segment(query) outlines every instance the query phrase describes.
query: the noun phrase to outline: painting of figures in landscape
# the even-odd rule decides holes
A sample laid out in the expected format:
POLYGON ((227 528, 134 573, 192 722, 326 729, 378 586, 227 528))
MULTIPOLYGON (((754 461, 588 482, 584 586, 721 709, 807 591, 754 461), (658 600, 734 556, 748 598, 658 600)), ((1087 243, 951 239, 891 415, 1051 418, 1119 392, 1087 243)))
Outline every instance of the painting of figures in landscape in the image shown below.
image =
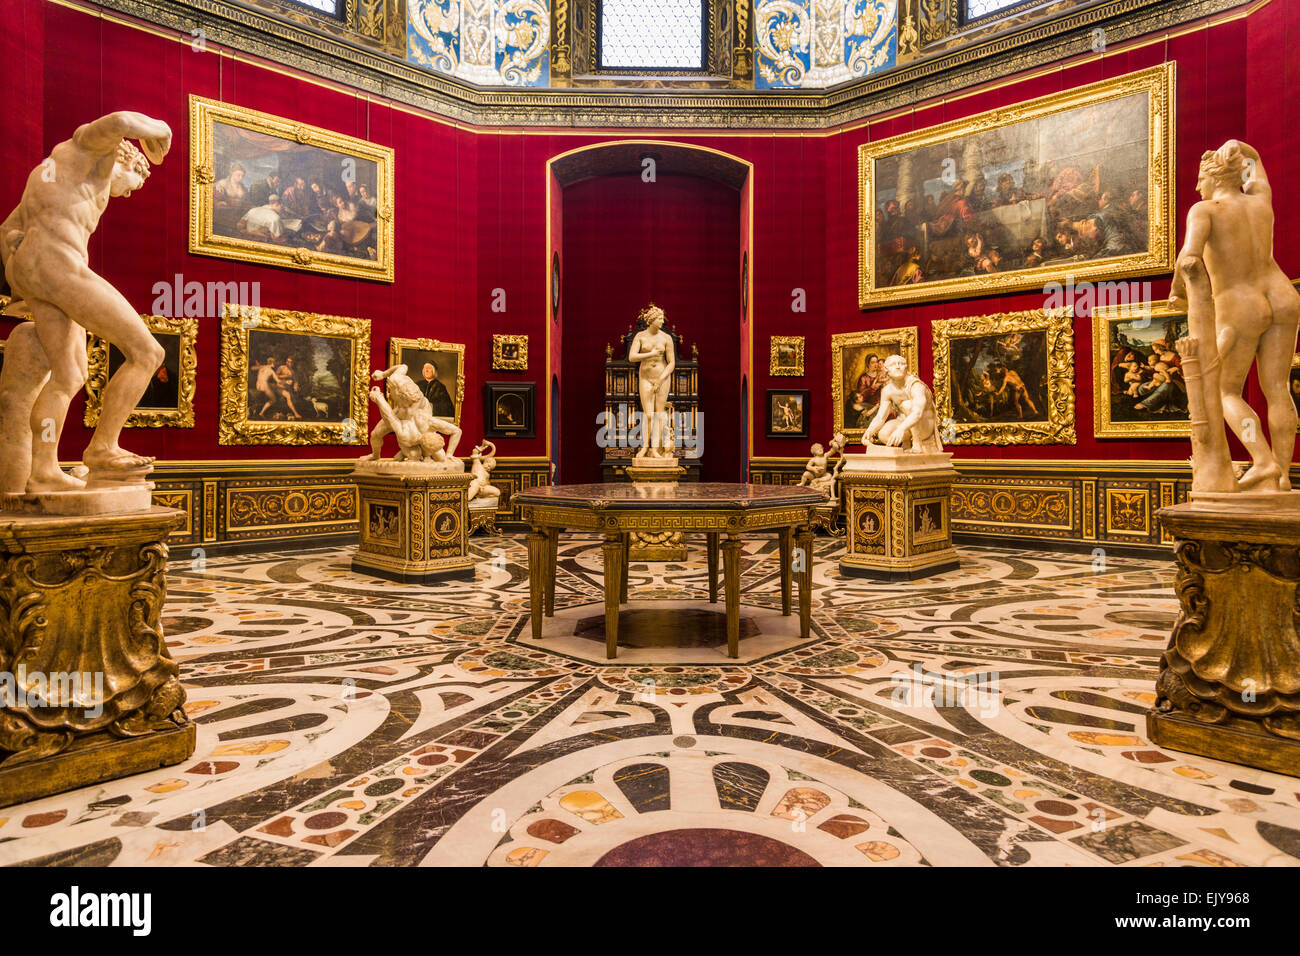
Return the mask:
POLYGON ((345 338, 270 331, 252 330, 249 334, 249 367, 247 379, 247 421, 252 422, 342 422, 350 413, 352 342, 345 338))
POLYGON ((1144 314, 1138 310, 1114 316, 1101 309, 1094 313, 1094 432, 1099 437, 1184 437, 1190 435, 1190 417, 1186 384, 1181 359, 1175 348, 1176 341, 1189 333, 1186 315, 1156 306, 1144 314))
POLYGON ((1166 192, 1161 173, 1152 169, 1152 88, 1124 95, 1081 97, 1082 103, 1051 108, 1051 98, 1022 105, 1020 120, 1000 123, 1002 114, 975 118, 863 146, 863 215, 872 218, 863 228, 862 307, 1042 285, 1043 276, 1070 273, 1076 276, 1133 274, 1159 269, 1169 256, 1166 192))
POLYGON ((961 423, 1046 422, 1048 406, 1046 330, 1020 332, 953 339, 950 345, 950 374, 949 383, 953 420, 961 423))

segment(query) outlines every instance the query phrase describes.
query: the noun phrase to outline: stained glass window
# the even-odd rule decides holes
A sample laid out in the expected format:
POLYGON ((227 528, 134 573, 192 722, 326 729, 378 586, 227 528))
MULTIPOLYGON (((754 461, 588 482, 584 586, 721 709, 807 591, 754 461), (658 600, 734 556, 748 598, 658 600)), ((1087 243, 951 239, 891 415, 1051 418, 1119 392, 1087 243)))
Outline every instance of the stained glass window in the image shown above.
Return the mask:
POLYGON ((334 17, 339 17, 343 0, 280 0, 290 6, 304 6, 334 17))
POLYGON ((600 65, 602 69, 652 69, 696 70, 704 68, 703 20, 705 0, 602 0, 600 7, 600 65))

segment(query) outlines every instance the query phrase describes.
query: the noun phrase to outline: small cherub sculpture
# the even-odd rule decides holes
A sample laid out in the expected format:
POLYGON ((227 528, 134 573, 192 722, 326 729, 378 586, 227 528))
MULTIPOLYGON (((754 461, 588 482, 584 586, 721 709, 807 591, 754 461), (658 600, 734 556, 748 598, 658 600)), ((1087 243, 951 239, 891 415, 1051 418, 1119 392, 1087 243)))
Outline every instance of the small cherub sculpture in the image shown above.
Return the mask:
POLYGON ((471 454, 470 470, 472 478, 468 491, 468 500, 473 500, 477 497, 488 498, 500 498, 501 491, 490 483, 490 473, 496 466, 496 448, 494 443, 485 440, 474 448, 471 454))
POLYGON ((863 446, 869 446, 878 435, 882 445, 898 447, 908 443, 912 452, 940 453, 943 448, 937 429, 937 413, 931 389, 917 376, 909 372, 905 358, 900 355, 892 355, 883 363, 889 378, 881 393, 879 410, 863 437, 863 446), (886 421, 891 409, 897 409, 899 417, 886 421))
POLYGON ((836 433, 831 440, 829 451, 825 450, 820 442, 812 446, 812 455, 798 484, 820 492, 829 499, 836 498, 835 485, 838 475, 844 464, 843 451, 847 441, 843 433, 836 433), (833 468, 830 463, 832 458, 839 457, 833 468))
POLYGON ((461 436, 461 429, 453 423, 434 417, 429 401, 407 373, 407 366, 401 364, 382 371, 375 371, 371 377, 376 381, 387 380, 392 401, 391 405, 377 385, 370 390, 370 397, 379 409, 382 419, 370 433, 371 454, 361 457, 360 462, 381 460, 384 437, 392 433, 397 439, 399 450, 393 461, 416 461, 429 460, 450 465, 459 464, 453 453, 461 436))

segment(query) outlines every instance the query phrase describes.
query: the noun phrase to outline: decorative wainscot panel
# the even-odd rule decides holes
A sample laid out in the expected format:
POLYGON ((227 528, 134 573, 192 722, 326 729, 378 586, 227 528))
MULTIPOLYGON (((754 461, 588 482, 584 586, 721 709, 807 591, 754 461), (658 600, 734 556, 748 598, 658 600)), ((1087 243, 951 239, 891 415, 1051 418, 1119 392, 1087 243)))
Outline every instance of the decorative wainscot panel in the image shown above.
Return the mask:
POLYGON ((317 272, 392 282, 394 278, 394 152, 391 148, 264 113, 193 95, 189 98, 191 159, 189 248, 192 253, 317 272))
POLYGON ((368 380, 370 320, 274 309, 227 305, 222 322, 221 351, 221 414, 219 424, 219 443, 225 445, 268 444, 295 445, 336 444, 365 444, 366 398, 368 380))
POLYGON ((944 444, 1010 445, 1023 444, 1075 444, 1074 348, 1070 308, 1062 308, 933 321, 934 387, 944 444))
MULTIPOLYGON (((164 352, 164 359, 152 376, 144 394, 127 420, 126 427, 194 427, 194 399, 196 388, 198 319, 142 315, 145 324, 164 352)), ((84 424, 88 427, 97 426, 101 414, 104 388, 110 377, 125 362, 121 350, 93 334, 89 339, 84 424)))
POLYGON ((860 307, 865 308, 1037 288, 1069 271, 1075 280, 1120 278, 1169 270, 1173 264, 1174 63, 1168 64, 860 146, 860 307))

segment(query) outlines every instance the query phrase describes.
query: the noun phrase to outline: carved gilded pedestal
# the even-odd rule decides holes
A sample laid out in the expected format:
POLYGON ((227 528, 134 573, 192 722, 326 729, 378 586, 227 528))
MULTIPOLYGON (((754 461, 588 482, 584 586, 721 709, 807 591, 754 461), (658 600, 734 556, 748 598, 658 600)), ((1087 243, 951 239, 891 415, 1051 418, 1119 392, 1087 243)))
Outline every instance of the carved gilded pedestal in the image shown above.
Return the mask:
POLYGON ((1300 508, 1266 510, 1247 495, 1236 495, 1232 505, 1191 502, 1161 509, 1157 514, 1165 529, 1174 536, 1180 611, 1159 667, 1156 708, 1147 714, 1148 737, 1159 746, 1300 777, 1300 589, 1300 508))
POLYGON ((870 453, 846 455, 840 479, 843 488, 846 531, 846 550, 839 569, 847 575, 897 580, 916 579, 958 568, 960 559, 952 544, 950 518, 951 485, 956 473, 949 453, 915 453, 872 446, 870 453))
POLYGON ((156 507, 144 511, 88 517, 0 515, 0 807, 182 762, 195 751, 195 727, 186 717, 178 667, 167 651, 161 626, 168 534, 186 521, 183 511, 156 507))
POLYGON ((467 473, 418 474, 414 473, 383 474, 358 470, 352 474, 359 488, 360 526, 359 548, 351 563, 354 571, 406 583, 423 583, 447 577, 473 577, 473 561, 468 549, 469 523, 467 492, 472 476, 467 473))
MULTIPOLYGON (((684 561, 687 556, 687 547, 684 534, 680 531, 665 530, 649 532, 631 532, 629 539, 629 559, 639 561, 684 561)), ((650 459, 650 462, 665 462, 661 464, 642 463, 634 459, 625 467, 625 473, 635 486, 650 489, 667 486, 676 486, 681 478, 686 475, 686 469, 680 466, 675 459, 671 462, 661 459, 650 459)))

